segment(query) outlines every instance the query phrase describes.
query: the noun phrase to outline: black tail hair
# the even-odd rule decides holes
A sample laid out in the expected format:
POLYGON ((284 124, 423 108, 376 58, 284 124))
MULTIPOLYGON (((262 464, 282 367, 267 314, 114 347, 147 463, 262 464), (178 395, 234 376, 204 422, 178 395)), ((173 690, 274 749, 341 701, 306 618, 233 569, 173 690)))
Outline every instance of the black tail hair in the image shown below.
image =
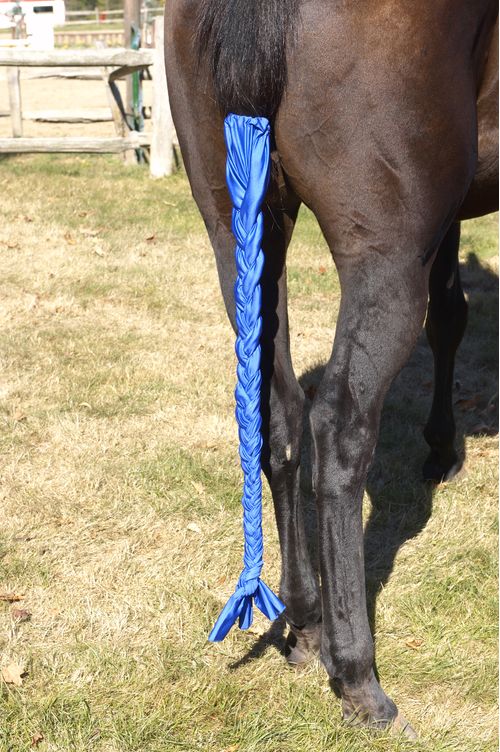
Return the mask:
POLYGON ((231 113, 272 118, 278 109, 287 81, 286 49, 287 39, 294 29, 298 11, 299 0, 201 0, 200 4, 196 42, 199 58, 208 64, 218 105, 223 115, 231 113))

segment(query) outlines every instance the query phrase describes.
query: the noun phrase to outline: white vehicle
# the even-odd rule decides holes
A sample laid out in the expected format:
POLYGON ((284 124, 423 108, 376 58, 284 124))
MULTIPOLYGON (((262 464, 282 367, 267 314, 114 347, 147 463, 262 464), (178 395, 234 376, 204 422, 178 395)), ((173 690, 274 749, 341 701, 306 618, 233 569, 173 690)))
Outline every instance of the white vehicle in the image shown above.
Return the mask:
POLYGON ((65 0, 13 0, 0 0, 0 28, 16 28, 16 20, 21 17, 25 25, 30 46, 40 49, 49 49, 54 47, 54 27, 65 23, 65 0))

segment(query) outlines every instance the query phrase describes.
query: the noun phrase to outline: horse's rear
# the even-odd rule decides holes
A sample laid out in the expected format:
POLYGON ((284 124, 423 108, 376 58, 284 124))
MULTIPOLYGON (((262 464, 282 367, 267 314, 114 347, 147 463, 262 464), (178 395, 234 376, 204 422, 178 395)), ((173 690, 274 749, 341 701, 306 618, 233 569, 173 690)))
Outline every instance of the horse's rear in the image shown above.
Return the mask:
POLYGON ((431 448, 424 475, 435 482, 453 476, 460 466, 453 444, 455 430, 451 402, 454 354, 465 328, 467 309, 460 283, 457 257, 460 218, 494 210, 495 153, 495 56, 488 56, 496 15, 495 4, 487 0, 402 0, 338 3, 321 0, 170 0, 166 12, 166 63, 173 114, 193 194, 205 221, 215 252, 225 304, 234 326, 234 240, 230 230, 231 209, 224 178, 225 153, 222 120, 227 112, 264 115, 272 120, 275 150, 273 175, 265 208, 262 347, 264 467, 273 494, 283 562, 280 592, 290 627, 289 661, 305 661, 321 643, 321 659, 342 697, 344 716, 371 725, 406 725, 374 677, 373 644, 366 613, 361 506, 367 472, 373 455, 383 399, 392 380, 407 359, 420 333, 430 297, 426 327, 435 358, 435 394, 425 436, 431 448), (293 371, 289 352, 285 268, 286 251, 301 200, 315 212, 338 268, 342 297, 333 351, 310 412, 314 449, 314 483, 318 506, 321 590, 307 550, 301 508, 299 469, 303 395, 293 371))

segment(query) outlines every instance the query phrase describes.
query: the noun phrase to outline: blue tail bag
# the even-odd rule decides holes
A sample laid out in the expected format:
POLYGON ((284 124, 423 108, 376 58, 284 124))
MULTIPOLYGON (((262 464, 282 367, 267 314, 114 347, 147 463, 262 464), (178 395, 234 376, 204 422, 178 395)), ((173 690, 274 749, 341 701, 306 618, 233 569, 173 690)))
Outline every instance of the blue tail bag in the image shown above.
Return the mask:
POLYGON ((266 118, 229 114, 224 123, 227 151, 226 178, 233 205, 232 229, 236 239, 236 259, 237 275, 235 290, 237 333, 236 346, 237 361, 236 416, 239 428, 240 456, 243 473, 243 493, 244 565, 235 590, 219 616, 209 636, 209 641, 222 641, 238 618, 240 629, 247 629, 253 621, 253 602, 271 620, 276 618, 285 608, 281 601, 260 578, 263 565, 261 452, 262 445, 260 405, 261 378, 260 363, 260 338, 262 329, 260 280, 264 263, 264 256, 261 246, 263 234, 263 217, 261 206, 268 186, 270 173, 270 124, 266 118))

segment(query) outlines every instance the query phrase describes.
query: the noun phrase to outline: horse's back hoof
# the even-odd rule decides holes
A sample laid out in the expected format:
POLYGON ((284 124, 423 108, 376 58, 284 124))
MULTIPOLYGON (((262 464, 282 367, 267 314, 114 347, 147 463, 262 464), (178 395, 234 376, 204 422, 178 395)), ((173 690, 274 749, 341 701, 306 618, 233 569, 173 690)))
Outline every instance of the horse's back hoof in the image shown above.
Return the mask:
POLYGON ((438 485, 439 484, 450 481, 460 473, 463 467, 462 461, 456 456, 450 462, 444 462, 438 457, 437 453, 432 451, 427 458, 423 466, 423 477, 424 481, 438 485))
POLYGON ((285 648, 285 656, 289 665, 299 669, 319 657, 321 638, 321 624, 317 624, 312 626, 307 626, 300 628, 290 625, 290 629, 286 639, 285 648))
POLYGON ((417 740, 418 736, 410 723, 406 720, 402 714, 398 712, 395 718, 389 721, 385 719, 376 719, 367 714, 357 711, 347 718, 344 714, 344 720, 346 724, 352 727, 362 727, 377 732, 383 732, 395 737, 402 737, 409 740, 417 740))
POLYGON ((390 726, 390 731, 392 735, 401 736, 407 739, 412 740, 417 740, 418 736, 414 729, 401 713, 398 714, 390 726))

